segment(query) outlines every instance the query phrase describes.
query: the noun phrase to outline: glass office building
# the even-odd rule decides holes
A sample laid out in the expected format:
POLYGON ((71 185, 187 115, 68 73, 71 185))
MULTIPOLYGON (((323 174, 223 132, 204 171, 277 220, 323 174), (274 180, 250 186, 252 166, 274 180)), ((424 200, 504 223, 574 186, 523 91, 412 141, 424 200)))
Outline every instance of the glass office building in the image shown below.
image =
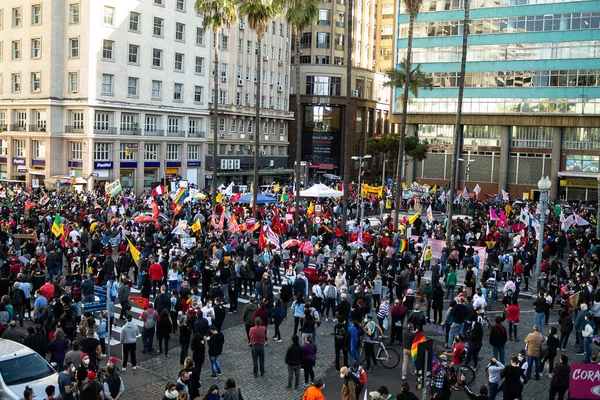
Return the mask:
MULTIPOLYGON (((471 0, 468 47, 463 108, 463 158, 473 160, 468 175, 466 165, 461 167, 460 184, 471 188, 477 181, 488 193, 496 193, 503 189, 518 197, 535 187, 541 175, 550 175, 553 180, 552 197, 595 201, 600 148, 600 1, 560 0, 471 0)), ((409 169, 409 178, 442 184, 449 181, 454 122, 456 110, 464 23, 464 0, 425 0, 414 25, 413 62, 421 64, 421 70, 431 74, 435 89, 419 91, 419 98, 410 98, 408 131, 432 142, 432 154, 427 160, 409 169)), ((397 31, 396 63, 407 55, 408 18, 400 1, 397 31)), ((401 112, 400 89, 396 89, 394 107, 396 118, 401 112)))

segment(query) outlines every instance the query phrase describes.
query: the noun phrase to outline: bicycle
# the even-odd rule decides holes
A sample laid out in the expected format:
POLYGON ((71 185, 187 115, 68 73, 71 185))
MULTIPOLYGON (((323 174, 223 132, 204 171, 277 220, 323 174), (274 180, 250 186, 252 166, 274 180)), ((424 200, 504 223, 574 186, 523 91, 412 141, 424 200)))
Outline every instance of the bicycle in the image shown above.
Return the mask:
MULTIPOLYGON (((400 361, 400 356, 398 352, 394 349, 386 348, 383 342, 379 340, 377 348, 375 359, 385 368, 392 369, 399 365, 400 361)), ((365 342, 363 342, 363 346, 361 347, 360 356, 361 364, 364 364, 366 361, 365 342)))
MULTIPOLYGON (((451 362, 447 361, 443 362, 444 358, 447 360, 452 357, 446 353, 445 354, 445 349, 442 349, 441 346, 437 346, 434 350, 438 360, 444 363, 449 371, 451 370, 451 374, 456 377, 456 382, 460 383, 461 381, 460 376, 456 372, 455 366, 451 362), (440 348, 443 351, 439 352, 440 348)), ((460 375, 465 377, 464 381, 466 385, 470 385, 474 382, 475 378, 475 371, 472 367, 467 365, 461 364, 459 369, 460 371, 460 375)))

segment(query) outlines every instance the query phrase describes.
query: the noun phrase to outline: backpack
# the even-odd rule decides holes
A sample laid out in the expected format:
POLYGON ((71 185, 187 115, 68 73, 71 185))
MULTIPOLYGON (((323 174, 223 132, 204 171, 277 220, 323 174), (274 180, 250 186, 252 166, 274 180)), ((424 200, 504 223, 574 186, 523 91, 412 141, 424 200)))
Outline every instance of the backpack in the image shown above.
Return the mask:
POLYGON ((467 352, 466 346, 465 348, 459 356, 458 359, 461 364, 465 361, 467 352))
POLYGON ((307 318, 305 315, 304 323, 303 327, 307 328, 310 327, 310 331, 312 332, 315 322, 314 314, 312 313, 311 312, 307 318))
POLYGON ((40 312, 40 324, 43 325, 52 320, 54 313, 54 307, 48 303, 46 303, 42 308, 40 312))
POLYGON ((13 297, 12 300, 12 304, 18 306, 22 305, 24 300, 23 297, 22 293, 23 293, 21 289, 14 289, 12 293, 13 297))
POLYGON ((181 297, 177 297, 174 306, 174 311, 178 312, 181 311, 182 307, 181 297))
POLYGON ((145 326, 143 326, 147 329, 152 329, 155 327, 156 323, 153 313, 147 312, 146 315, 147 318, 146 319, 145 326))
POLYGON ((504 257, 503 263, 505 264, 509 264, 510 262, 510 255, 506 254, 504 257))

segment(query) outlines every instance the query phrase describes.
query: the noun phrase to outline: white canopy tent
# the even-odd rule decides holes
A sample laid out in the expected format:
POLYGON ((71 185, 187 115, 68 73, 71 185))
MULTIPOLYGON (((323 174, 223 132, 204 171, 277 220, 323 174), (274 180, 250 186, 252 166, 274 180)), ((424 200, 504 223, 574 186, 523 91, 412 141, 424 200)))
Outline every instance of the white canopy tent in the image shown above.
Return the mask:
POLYGON ((339 197, 343 196, 343 192, 331 188, 323 184, 318 183, 314 185, 308 189, 300 191, 300 196, 310 198, 324 198, 339 197))

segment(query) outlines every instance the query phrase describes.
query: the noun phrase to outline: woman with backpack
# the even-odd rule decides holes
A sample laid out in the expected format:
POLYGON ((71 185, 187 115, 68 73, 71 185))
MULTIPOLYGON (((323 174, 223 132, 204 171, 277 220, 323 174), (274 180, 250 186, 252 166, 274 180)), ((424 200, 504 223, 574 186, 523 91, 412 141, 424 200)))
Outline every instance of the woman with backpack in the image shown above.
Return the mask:
POLYGON ((563 351, 565 351, 567 346, 570 334, 573 330, 574 326, 573 320, 569 313, 568 307, 564 307, 560 314, 559 318, 560 330, 561 333, 559 341, 559 348, 563 351))
POLYGON ((311 382, 314 382, 314 369, 316 362, 317 346, 312 340, 312 335, 308 334, 305 338, 302 347, 303 357, 302 362, 304 373, 305 382, 305 386, 309 386, 309 377, 311 382))
POLYGON ((295 301, 292 303, 291 310, 294 315, 294 328, 293 335, 296 335, 299 325, 302 329, 302 323, 304 319, 305 303, 303 294, 298 294, 295 301))
POLYGON ((163 341, 165 346, 165 358, 168 358, 168 345, 170 337, 172 330, 172 324, 170 319, 169 310, 163 310, 160 315, 158 320, 156 324, 156 333, 159 346, 158 354, 162 354, 162 347, 163 341))

